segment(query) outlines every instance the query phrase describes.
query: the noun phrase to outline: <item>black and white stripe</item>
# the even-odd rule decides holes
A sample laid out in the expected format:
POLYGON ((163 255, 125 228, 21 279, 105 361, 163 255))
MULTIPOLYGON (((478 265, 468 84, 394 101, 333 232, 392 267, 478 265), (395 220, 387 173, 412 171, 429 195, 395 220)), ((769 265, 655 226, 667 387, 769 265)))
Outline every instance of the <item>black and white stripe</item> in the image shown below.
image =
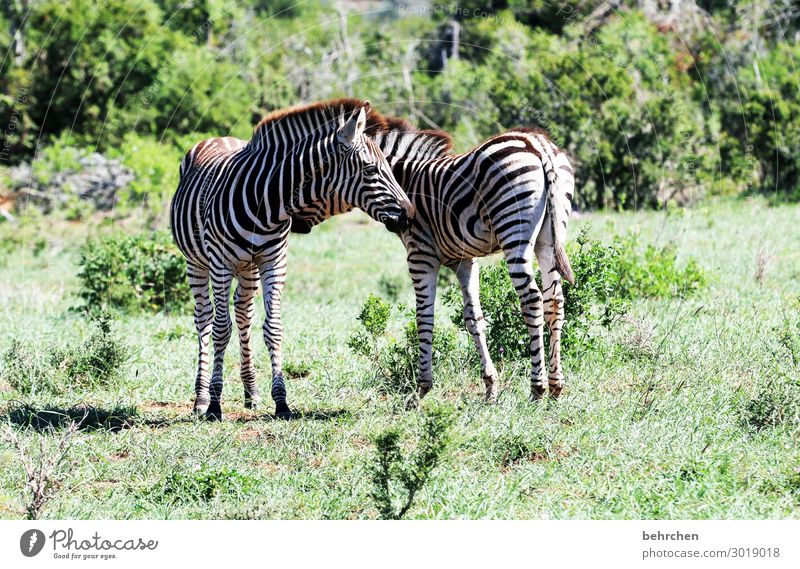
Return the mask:
MULTIPOLYGON (((489 138, 468 153, 452 155, 450 136, 438 131, 415 131, 401 119, 391 119, 388 133, 376 135, 376 139, 417 211, 410 229, 400 234, 407 249, 407 260, 416 295, 416 311, 420 348, 419 395, 423 397, 432 386, 432 343, 437 276, 441 265, 450 268, 457 274, 464 300, 464 318, 480 355, 487 400, 492 401, 497 397, 497 371, 489 355, 485 332, 486 326, 478 297, 478 267, 476 258, 502 251, 508 264, 510 275, 520 299, 523 314, 530 333, 531 375, 531 396, 539 399, 549 387, 552 396, 559 396, 564 385, 560 354, 560 332, 564 322, 564 301, 561 278, 573 281, 573 276, 564 249, 566 230, 574 187, 573 170, 566 156, 544 133, 525 129, 517 129, 489 138), (543 327, 545 320, 550 330, 549 363, 546 375, 543 366, 543 327), (540 290, 534 277, 533 256, 538 259, 544 290, 540 290)), ((331 204, 308 208, 299 215, 307 225, 312 225, 332 213, 331 204)))
POLYGON ((266 314, 263 335, 270 353, 273 379, 271 392, 278 416, 290 416, 282 370, 281 295, 286 276, 287 239, 294 213, 317 203, 335 203, 344 209, 359 208, 394 232, 406 229, 414 208, 394 178, 390 168, 375 142, 368 136, 385 127, 385 120, 372 110, 367 102, 345 99, 296 108, 272 114, 258 124, 250 141, 228 138, 212 138, 198 143, 187 153, 180 166, 180 183, 171 204, 171 222, 174 239, 186 257, 189 281, 195 300, 195 322, 198 334, 199 358, 194 411, 215 420, 221 418, 222 364, 232 330, 228 301, 233 277, 238 279, 234 302, 242 356, 241 375, 244 385, 246 407, 255 407, 260 400, 250 346, 250 325, 254 311, 254 297, 260 280, 263 291, 266 314), (213 368, 209 374, 209 336, 214 338, 213 368), (213 310, 208 284, 213 289, 213 310))

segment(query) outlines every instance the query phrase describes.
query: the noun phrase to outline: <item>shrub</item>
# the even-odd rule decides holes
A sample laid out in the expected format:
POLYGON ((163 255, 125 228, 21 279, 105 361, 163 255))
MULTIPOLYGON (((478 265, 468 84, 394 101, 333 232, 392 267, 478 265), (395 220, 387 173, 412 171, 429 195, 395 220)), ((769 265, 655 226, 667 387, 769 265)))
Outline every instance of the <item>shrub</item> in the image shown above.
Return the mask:
MULTIPOLYGON (((660 248, 648 246, 641 250, 636 236, 616 237, 609 246, 588 237, 589 225, 584 225, 576 238, 576 245, 569 246, 569 257, 575 276, 575 284, 564 283, 565 307, 565 324, 562 330, 562 354, 572 355, 598 348, 597 337, 589 332, 594 325, 609 326, 623 314, 632 300, 645 297, 664 298, 676 294, 687 295, 703 287, 708 277, 691 258, 684 267, 679 267, 674 247, 670 245, 660 248)), ((529 335, 519 305, 519 299, 511 281, 505 260, 495 265, 481 268, 479 280, 480 299, 487 325, 487 341, 491 356, 500 363, 505 359, 525 359, 529 357, 529 335)), ((451 319, 459 327, 464 329, 462 296, 458 286, 452 286, 444 294, 444 303, 454 308, 451 319)), ((541 287, 541 280, 537 269, 536 277, 541 287)))
POLYGON ((55 496, 62 487, 60 482, 67 477, 70 467, 67 458, 74 443, 74 437, 78 430, 78 424, 71 422, 65 431, 56 437, 52 444, 48 441, 51 437, 38 436, 34 438, 39 445, 25 441, 8 425, 1 434, 3 440, 8 442, 16 452, 17 457, 23 468, 25 475, 22 494, 23 501, 25 505, 26 519, 33 520, 39 519, 45 507, 55 496))
POLYGON ((106 386, 118 379, 121 369, 131 357, 130 349, 112 331, 108 315, 101 314, 95 320, 95 328, 89 338, 79 345, 54 345, 43 348, 23 343, 15 339, 8 351, 3 354, 2 360, 4 364, 3 376, 13 389, 25 395, 44 393, 62 393, 74 387, 87 387, 106 386))
POLYGON ((22 342, 17 339, 13 339, 10 347, 3 355, 2 360, 4 365, 2 376, 16 392, 27 395, 60 391, 61 387, 45 355, 28 344, 22 342))
POLYGON ((382 519, 402 519, 413 504, 415 497, 428 481, 433 471, 442 460, 449 443, 449 431, 455 420, 454 412, 451 408, 437 405, 431 405, 426 408, 422 427, 415 450, 405 454, 401 447, 402 432, 396 428, 387 429, 374 439, 375 449, 374 461, 369 468, 373 485, 371 496, 375 502, 382 519))
POLYGON ((449 63, 443 72, 419 82, 429 103, 420 104, 425 114, 461 139, 475 143, 505 127, 530 126, 544 127, 569 154, 576 172, 577 202, 581 208, 622 207, 626 208, 655 207, 674 198, 681 201, 700 197, 716 178, 714 164, 719 125, 713 113, 705 112, 694 96, 692 79, 686 71, 693 60, 687 49, 637 13, 625 11, 615 15, 585 38, 583 29, 569 29, 560 37, 538 29, 528 30, 506 14, 496 18, 471 18, 464 21, 463 42, 477 44, 479 49, 464 48, 464 60, 449 63))
MULTIPOLYGON (((398 307, 397 311, 403 318, 402 333, 398 337, 388 332, 392 310, 392 306, 381 298, 371 294, 365 302, 358 318, 362 328, 352 334, 348 341, 348 345, 353 352, 368 359, 375 370, 374 378, 379 381, 379 387, 388 393, 403 394, 412 392, 416 385, 419 360, 419 344, 415 317, 413 311, 398 307)), ((437 325, 434 330, 433 343, 433 362, 434 368, 444 365, 452 365, 458 360, 459 354, 457 339, 453 331, 437 325)))
POLYGON ((51 349, 49 359, 52 367, 63 372, 70 385, 85 386, 105 386, 117 379, 121 368, 129 359, 131 354, 129 348, 112 332, 109 316, 102 314, 95 319, 96 328, 88 339, 78 346, 51 349))
MULTIPOLYGON (((800 106, 797 102, 797 85, 793 65, 800 56, 800 44, 781 42, 763 56, 754 61, 749 52, 732 75, 725 74, 725 80, 715 95, 719 104, 722 124, 726 126, 719 144, 724 168, 731 171, 746 189, 771 194, 780 199, 795 201, 800 200, 800 159, 793 143, 800 135, 800 106)), ((717 45, 714 54, 716 61, 727 63, 728 55, 726 48, 717 45)))
POLYGON ((120 148, 111 151, 109 155, 118 159, 136 175, 120 197, 120 206, 141 205, 155 211, 160 211, 178 185, 178 167, 184 154, 177 146, 150 138, 131 133, 120 148))
POLYGON ((175 35, 162 29, 160 23, 162 14, 155 2, 147 0, 136 6, 122 0, 111 0, 99 3, 89 0, 73 0, 66 2, 49 0, 33 5, 26 20, 26 41, 31 59, 27 67, 30 71, 27 95, 31 124, 45 136, 76 128, 95 142, 104 131, 110 110, 131 103, 134 96, 149 84, 174 46, 175 35), (53 109, 68 110, 57 113, 53 109))
POLYGON ((80 251, 78 278, 80 282, 79 297, 84 301, 79 309, 91 312, 112 308, 125 312, 150 311, 182 311, 187 309, 191 295, 185 275, 185 261, 170 237, 163 233, 157 233, 152 236, 118 234, 91 240, 80 251))
MULTIPOLYGON (((502 261, 498 264, 481 268, 479 277, 480 287, 480 301, 487 324, 487 341, 491 356, 498 361, 515 354, 511 357, 527 357, 530 340, 519 305, 519 298, 508 273, 506 262, 502 261)), ((463 314, 463 297, 459 286, 454 284, 445 290, 444 303, 454 309, 451 316, 453 323, 460 328, 466 330, 463 314)))
POLYGON ((707 284, 707 276, 694 259, 689 259, 683 267, 678 266, 676 247, 672 243, 659 247, 649 244, 639 253, 638 237, 631 233, 627 237, 617 239, 618 247, 623 253, 618 257, 619 289, 618 294, 625 298, 632 299, 644 297, 649 298, 666 298, 672 296, 685 297, 702 288, 707 284))

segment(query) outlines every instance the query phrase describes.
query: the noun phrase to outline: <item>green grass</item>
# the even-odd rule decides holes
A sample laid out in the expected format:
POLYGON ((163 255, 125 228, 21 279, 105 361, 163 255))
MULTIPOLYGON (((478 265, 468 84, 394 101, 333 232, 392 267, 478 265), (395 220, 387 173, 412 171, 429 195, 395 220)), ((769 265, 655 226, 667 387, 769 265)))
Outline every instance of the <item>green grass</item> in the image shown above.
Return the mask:
MULTIPOLYGON (((768 208, 762 201, 722 202, 675 213, 594 214, 572 222, 571 235, 590 217, 593 235, 608 241, 618 232, 639 230, 643 244, 675 241, 680 255, 694 257, 711 276, 710 286, 689 299, 635 302, 630 317, 651 332, 644 350, 629 324, 595 332, 604 337, 605 352, 576 355, 565 362, 569 389, 558 403, 528 404, 527 366, 508 366, 502 373, 499 404, 486 406, 478 369, 439 375, 431 396, 458 409, 450 449, 407 514, 407 518, 800 518, 800 428, 796 420, 798 366, 782 337, 800 317, 800 209, 795 206, 768 208), (763 286, 754 277, 759 249, 768 260, 763 286), (764 420, 763 406, 780 411, 777 421, 764 420)), ((380 279, 403 282, 399 301, 413 302, 401 242, 386 231, 356 215, 333 219, 308 236, 291 236, 288 286, 284 297, 285 361, 297 372, 288 380, 289 400, 301 417, 294 421, 271 420, 269 411, 244 411, 236 338, 228 348, 223 424, 196 422, 190 417, 196 350, 190 315, 157 315, 121 319, 115 326, 134 354, 115 382, 56 395, 25 396, 0 381, 0 420, 9 420, 24 440, 57 437, 67 418, 90 414, 69 455, 60 490, 43 511, 50 518, 375 518, 379 511, 370 496, 374 437, 389 427, 409 428, 420 423, 420 413, 404 411, 402 398, 384 394, 370 379, 370 363, 351 354, 346 345, 366 295, 380 292, 380 279)), ((76 251, 87 229, 63 226, 37 256, 29 239, 10 251, 0 266, 0 351, 5 352, 15 339, 46 345, 61 342, 78 344, 91 336, 92 326, 67 309, 76 304, 76 251)), ((21 518, 23 471, 13 448, 0 442, 0 518, 21 518)), ((258 328, 254 328, 260 385, 268 393, 268 361, 258 328)), ((439 308, 439 325, 451 325, 444 308, 439 308)), ((461 349, 472 350, 470 339, 460 336, 461 349)))

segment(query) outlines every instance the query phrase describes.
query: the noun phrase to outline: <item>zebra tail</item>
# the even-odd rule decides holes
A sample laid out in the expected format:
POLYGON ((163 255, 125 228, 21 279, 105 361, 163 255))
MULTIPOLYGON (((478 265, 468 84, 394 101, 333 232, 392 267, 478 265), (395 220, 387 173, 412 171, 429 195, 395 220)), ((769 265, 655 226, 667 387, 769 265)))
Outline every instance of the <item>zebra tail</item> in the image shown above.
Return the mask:
POLYGON ((566 230, 570 209, 569 205, 571 201, 569 194, 565 195, 568 206, 566 208, 559 202, 561 198, 557 181, 557 176, 554 165, 549 152, 544 151, 542 157, 547 186, 547 212, 550 219, 554 250, 554 263, 556 271, 570 284, 574 284, 574 274, 567 256, 565 246, 566 230))

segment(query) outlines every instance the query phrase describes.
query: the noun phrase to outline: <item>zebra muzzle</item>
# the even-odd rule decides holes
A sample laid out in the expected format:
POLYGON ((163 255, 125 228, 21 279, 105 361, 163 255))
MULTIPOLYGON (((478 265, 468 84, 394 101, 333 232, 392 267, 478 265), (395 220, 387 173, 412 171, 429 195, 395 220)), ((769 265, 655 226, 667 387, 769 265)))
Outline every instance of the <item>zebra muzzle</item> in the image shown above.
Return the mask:
POLYGON ((391 215, 387 217, 384 223, 385 227, 391 232, 399 234, 409 228, 410 224, 410 219, 406 212, 403 210, 397 215, 391 215))

